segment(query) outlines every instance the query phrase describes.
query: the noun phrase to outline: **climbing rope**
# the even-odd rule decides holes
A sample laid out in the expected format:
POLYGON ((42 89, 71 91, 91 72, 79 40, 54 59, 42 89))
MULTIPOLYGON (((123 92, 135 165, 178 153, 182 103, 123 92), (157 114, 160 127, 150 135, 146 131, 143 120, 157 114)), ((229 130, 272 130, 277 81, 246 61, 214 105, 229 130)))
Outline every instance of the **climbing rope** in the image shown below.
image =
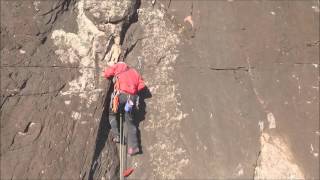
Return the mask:
POLYGON ((126 179, 126 177, 130 175, 133 171, 134 169, 130 167, 129 169, 127 166, 128 160, 127 153, 128 131, 127 126, 123 126, 124 123, 123 118, 124 115, 121 114, 120 117, 120 152, 119 156, 120 154, 120 180, 126 179))
POLYGON ((122 176, 123 168, 123 146, 122 148, 123 144, 123 131, 122 133, 123 129, 123 124, 122 119, 123 121, 123 115, 120 115, 120 173, 119 171, 120 180, 123 180, 123 174, 122 176))

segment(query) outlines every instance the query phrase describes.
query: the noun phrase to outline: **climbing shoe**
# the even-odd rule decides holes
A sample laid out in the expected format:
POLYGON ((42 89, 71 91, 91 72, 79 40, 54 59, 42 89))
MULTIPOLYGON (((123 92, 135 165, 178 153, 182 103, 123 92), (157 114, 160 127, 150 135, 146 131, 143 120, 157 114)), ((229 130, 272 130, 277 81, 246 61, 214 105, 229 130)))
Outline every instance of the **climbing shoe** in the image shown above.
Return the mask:
POLYGON ((128 149, 128 155, 132 156, 138 154, 139 152, 139 148, 138 147, 134 148, 130 147, 128 149))

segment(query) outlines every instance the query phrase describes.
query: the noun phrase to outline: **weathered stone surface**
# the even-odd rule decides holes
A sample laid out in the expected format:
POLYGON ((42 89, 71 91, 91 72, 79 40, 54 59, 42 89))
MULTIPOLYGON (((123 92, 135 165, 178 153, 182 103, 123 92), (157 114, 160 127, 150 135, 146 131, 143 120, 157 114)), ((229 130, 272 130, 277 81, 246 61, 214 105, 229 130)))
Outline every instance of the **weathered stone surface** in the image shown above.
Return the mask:
POLYGON ((141 106, 135 118, 139 124, 142 154, 127 158, 125 166, 135 168, 130 179, 178 179, 182 178, 201 179, 209 178, 236 179, 268 179, 273 178, 294 179, 298 178, 315 179, 319 177, 319 6, 315 1, 182 1, 175 0, 141 1, 68 0, 58 1, 1 1, 1 172, 1 179, 117 179, 119 175, 119 163, 117 147, 109 141, 108 106, 110 96, 109 83, 100 76, 106 64, 104 57, 109 55, 114 36, 120 35, 123 53, 121 57, 143 75, 149 91, 141 93, 141 106), (47 14, 50 9, 62 3, 60 7, 47 14), (139 15, 133 20, 132 15, 139 15))
POLYGON ((86 15, 97 25, 101 25, 109 23, 118 23, 125 20, 125 18, 129 18, 134 12, 135 11, 134 7, 135 7, 136 0, 125 0, 121 1, 113 0, 106 1, 96 0, 88 0, 84 1, 84 10, 86 11, 86 15))
POLYGON ((185 122, 185 134, 191 134, 183 141, 189 143, 189 147, 202 143, 212 151, 211 158, 204 152, 195 149, 191 154, 197 154, 187 170, 185 176, 199 178, 207 177, 236 178, 246 178, 254 176, 255 166, 262 171, 256 172, 256 178, 319 178, 318 148, 313 148, 319 144, 319 105, 318 101, 319 57, 319 24, 319 12, 313 10, 320 5, 310 1, 285 2, 239 2, 235 1, 193 2, 185 3, 177 1, 172 1, 170 7, 171 13, 177 17, 177 21, 182 23, 183 18, 191 14, 195 25, 195 37, 187 41, 180 51, 175 71, 182 93, 182 102, 185 112, 192 112, 185 122), (276 153, 284 149, 289 150, 282 154, 272 154, 279 158, 269 159, 261 157, 273 153, 268 146, 259 142, 259 129, 281 143, 270 143, 276 153), (201 122, 195 126, 193 121, 196 119, 201 122), (200 137, 196 139, 197 133, 203 133, 200 137), (180 7, 191 7, 185 8, 180 12, 180 7), (214 120, 210 121, 208 117, 212 116, 214 120), (270 173, 275 170, 280 174, 270 173), (258 158, 258 165, 254 162, 258 158), (310 42, 314 42, 311 47, 310 42))
MULTIPOLYGON (((108 91, 109 83, 100 76, 106 65, 99 58, 107 53, 108 44, 112 43, 112 34, 121 34, 123 23, 106 25, 111 31, 100 31, 96 25, 84 14, 84 1, 78 1, 74 4, 69 1, 1 1, 1 152, 1 179, 88 179, 115 178, 119 162, 116 153, 116 146, 108 141, 108 134, 109 130, 107 114, 103 107, 108 107, 108 91), (93 44, 98 44, 92 52, 93 44)), ((126 8, 133 8, 135 0, 131 6, 111 7, 129 12, 126 8)), ((128 18, 131 14, 127 13, 122 15, 128 18)))
POLYGON ((144 67, 152 68, 155 63, 162 72, 144 70, 144 74, 152 94, 151 98, 147 100, 147 112, 145 120, 140 123, 143 155, 132 158, 128 166, 137 167, 131 179, 137 178, 148 179, 152 177, 159 178, 190 178, 194 179, 211 178, 268 178, 318 178, 319 112, 318 108, 319 38, 319 12, 313 10, 320 5, 310 2, 270 2, 202 1, 161 1, 155 4, 154 11, 142 6, 139 15, 141 33, 136 33, 136 39, 141 36, 146 37, 131 54, 146 57, 144 67), (165 50, 163 41, 176 39, 166 35, 163 31, 178 35, 176 43, 171 44, 170 51, 157 51, 158 47, 165 50), (184 18, 191 15, 194 25, 194 29, 187 23, 183 22, 184 18), (181 121, 175 121, 174 112, 182 112, 181 121), (177 103, 166 103, 171 97, 177 97, 177 103), (167 13, 156 13, 158 8, 165 8, 167 13), (148 44, 148 38, 155 39, 156 44, 148 44), (165 82, 155 80, 159 76, 166 80, 165 82), (264 135, 268 136, 269 140, 261 141, 264 135), (178 57, 171 57, 176 49, 178 57), (166 24, 164 28, 160 25, 163 21, 166 24), (174 88, 168 92, 164 88, 174 88), (149 23, 143 24, 145 18, 149 23), (171 25, 177 25, 171 30, 171 25), (174 104, 178 105, 176 110, 174 104), (294 18, 299 14, 299 18, 294 18))

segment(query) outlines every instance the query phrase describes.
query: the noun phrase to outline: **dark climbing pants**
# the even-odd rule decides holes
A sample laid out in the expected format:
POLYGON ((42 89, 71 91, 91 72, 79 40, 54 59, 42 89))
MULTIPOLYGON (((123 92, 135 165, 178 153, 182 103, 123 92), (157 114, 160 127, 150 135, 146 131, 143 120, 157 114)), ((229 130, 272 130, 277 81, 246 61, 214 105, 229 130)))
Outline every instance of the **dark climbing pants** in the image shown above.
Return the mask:
POLYGON ((133 148, 138 147, 137 127, 134 121, 135 104, 136 102, 137 96, 127 95, 129 94, 120 93, 119 98, 119 106, 118 111, 119 112, 115 113, 111 110, 112 100, 111 98, 109 113, 109 121, 111 126, 111 130, 114 135, 118 135, 120 134, 119 131, 117 117, 119 115, 124 116, 124 119, 126 123, 127 128, 128 140, 128 146, 133 148), (134 104, 131 111, 129 112, 125 112, 124 107, 129 97, 134 104))

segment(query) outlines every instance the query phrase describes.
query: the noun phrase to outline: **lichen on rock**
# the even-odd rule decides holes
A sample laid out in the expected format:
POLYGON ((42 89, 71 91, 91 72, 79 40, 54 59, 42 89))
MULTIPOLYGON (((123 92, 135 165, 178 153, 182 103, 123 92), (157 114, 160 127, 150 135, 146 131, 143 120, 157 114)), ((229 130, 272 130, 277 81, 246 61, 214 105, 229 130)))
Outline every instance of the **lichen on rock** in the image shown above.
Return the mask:
POLYGON ((67 64, 71 64, 78 67, 81 74, 79 77, 69 82, 69 89, 68 89, 60 94, 70 96, 79 95, 79 97, 86 101, 88 106, 97 100, 97 93, 103 90, 99 86, 99 82, 101 78, 101 72, 106 66, 106 62, 102 61, 107 49, 107 47, 113 34, 120 34, 122 24, 112 24, 98 23, 88 18, 87 14, 91 14, 100 13, 105 15, 99 18, 106 19, 113 17, 116 14, 122 17, 127 16, 126 12, 130 9, 132 5, 131 1, 125 1, 122 3, 117 2, 86 0, 82 0, 77 3, 78 16, 77 17, 78 33, 68 33, 61 29, 53 31, 52 36, 54 43, 58 48, 56 52, 62 62, 67 64), (98 29, 101 24, 104 28, 102 29, 98 29), (89 11, 85 14, 85 10, 89 11), (105 14, 107 12, 112 14, 105 14))

